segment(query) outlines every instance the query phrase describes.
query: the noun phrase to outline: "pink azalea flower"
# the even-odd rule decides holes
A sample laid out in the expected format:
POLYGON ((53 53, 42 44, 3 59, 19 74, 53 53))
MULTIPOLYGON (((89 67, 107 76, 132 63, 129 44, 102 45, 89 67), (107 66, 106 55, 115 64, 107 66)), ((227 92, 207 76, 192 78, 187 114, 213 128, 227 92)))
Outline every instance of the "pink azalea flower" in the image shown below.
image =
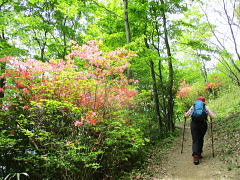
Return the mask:
POLYGON ((23 88, 23 91, 27 94, 29 94, 30 91, 26 88, 23 88))
POLYGON ((74 125, 77 127, 81 126, 82 124, 83 126, 83 122, 79 121, 76 121, 74 125))
POLYGON ((96 116, 96 112, 95 111, 91 113, 93 116, 96 116))
POLYGON ((66 145, 69 146, 71 143, 71 141, 67 141, 66 145))

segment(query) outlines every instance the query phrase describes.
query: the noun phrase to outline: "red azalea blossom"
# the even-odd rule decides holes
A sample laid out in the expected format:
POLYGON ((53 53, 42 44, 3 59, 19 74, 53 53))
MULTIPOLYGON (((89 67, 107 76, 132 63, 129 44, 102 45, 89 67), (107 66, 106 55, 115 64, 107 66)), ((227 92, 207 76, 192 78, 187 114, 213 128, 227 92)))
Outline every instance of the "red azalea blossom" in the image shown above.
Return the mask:
POLYGON ((209 89, 213 88, 213 83, 207 83, 205 87, 205 89, 209 89))
POLYGON ((91 124, 96 124, 97 122, 97 121, 93 119, 89 119, 88 122, 91 124))
POLYGON ((182 87, 179 88, 177 93, 177 97, 181 98, 185 97, 189 95, 191 91, 191 89, 188 84, 187 85, 185 81, 182 81, 180 84, 182 87))
POLYGON ((206 84, 205 89, 208 89, 217 88, 221 86, 221 83, 212 83, 210 82, 206 84))

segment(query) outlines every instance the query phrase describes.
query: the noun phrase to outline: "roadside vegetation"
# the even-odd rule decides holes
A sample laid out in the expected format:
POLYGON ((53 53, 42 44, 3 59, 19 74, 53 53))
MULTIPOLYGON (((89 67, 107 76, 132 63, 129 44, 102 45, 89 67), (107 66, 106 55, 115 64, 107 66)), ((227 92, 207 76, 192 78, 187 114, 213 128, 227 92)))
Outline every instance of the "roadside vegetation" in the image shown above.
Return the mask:
POLYGON ((238 171, 237 172, 240 176, 240 160, 239 162, 240 156, 240 119, 240 97, 239 95, 240 91, 239 87, 234 86, 222 92, 219 98, 210 103, 210 107, 216 112, 217 118, 214 122, 214 131, 216 147, 217 152, 219 155, 218 157, 222 159, 225 162, 228 170, 238 171))

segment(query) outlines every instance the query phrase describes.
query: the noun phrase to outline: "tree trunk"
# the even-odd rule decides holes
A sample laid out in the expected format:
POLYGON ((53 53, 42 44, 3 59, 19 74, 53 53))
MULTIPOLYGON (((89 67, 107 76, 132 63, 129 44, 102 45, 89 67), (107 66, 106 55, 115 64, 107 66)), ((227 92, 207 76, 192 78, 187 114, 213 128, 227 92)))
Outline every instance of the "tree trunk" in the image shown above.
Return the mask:
MULTIPOLYGON (((126 38, 126 42, 128 45, 131 41, 130 27, 129 23, 128 14, 128 0, 123 0, 124 6, 124 18, 125 30, 126 38)), ((130 68, 127 68, 127 73, 128 79, 132 79, 133 76, 132 71, 130 68)))
MULTIPOLYGON (((162 93, 161 92, 162 100, 162 104, 163 102, 162 108, 164 115, 164 122, 166 122, 167 116, 167 110, 166 103, 164 85, 163 80, 162 69, 161 65, 162 67, 162 63, 161 60, 159 60, 158 67, 159 72, 160 86, 162 93)), ((159 56, 160 58, 160 55, 159 56)))
MULTIPOLYGON (((4 92, 1 92, 0 90, 0 111, 2 108, 3 104, 3 100, 2 99, 4 96, 4 92)), ((3 89, 5 85, 5 78, 0 78, 0 89, 3 89)), ((1 70, 4 69, 5 69, 5 67, 1 67, 1 70)), ((2 71, 0 71, 0 72, 1 72, 2 71)))
MULTIPOLYGON (((5 79, 3 78, 1 78, 0 81, 0 89, 4 87, 5 83, 4 84, 5 79)), ((0 98, 3 98, 4 96, 4 92, 0 92, 0 98)), ((0 103, 1 105, 1 101, 0 103)))
POLYGON ((130 28, 129 24, 128 15, 128 0, 123 0, 124 6, 124 18, 125 28, 126 38, 126 42, 127 44, 131 42, 130 28))
MULTIPOLYGON (((4 62, 0 63, 1 67, 0 65, 0 74, 2 72, 3 73, 5 71, 6 67, 6 63, 2 63, 4 62)), ((4 88, 5 84, 5 78, 0 78, 0 89, 4 88)), ((0 90, 0 109, 2 109, 2 105, 3 103, 2 99, 4 96, 4 92, 1 92, 0 90)), ((1 34, 0 39, 2 39, 6 41, 4 33, 4 30, 2 30, 2 36, 1 34)))
POLYGON ((208 75, 206 67, 204 60, 200 58, 200 62, 202 67, 201 70, 205 83, 208 83, 208 75))
POLYGON ((44 58, 45 50, 46 49, 42 48, 40 50, 41 57, 41 61, 43 61, 44 63, 44 58))
MULTIPOLYGON (((162 15, 163 21, 164 35, 164 39, 167 51, 168 61, 169 74, 168 85, 168 111, 167 116, 168 114, 168 119, 167 126, 168 130, 173 131, 175 127, 174 128, 173 115, 173 81, 174 75, 172 63, 172 58, 171 51, 168 39, 168 32, 166 22, 166 20, 165 11, 163 7, 162 15)), ((162 0, 160 0, 162 6, 163 4, 164 6, 164 1, 162 0)))
POLYGON ((152 79, 153 92, 154 96, 155 108, 157 118, 159 126, 159 127, 160 132, 163 128, 163 125, 161 116, 160 111, 160 107, 158 95, 157 85, 156 80, 154 68, 154 63, 151 59, 149 62, 150 62, 151 75, 152 79))
MULTIPOLYGON (((65 56, 67 55, 67 46, 66 33, 64 28, 63 31, 63 42, 64 44, 63 55, 62 59, 65 60, 65 56)), ((66 22, 67 18, 65 17, 63 25, 66 26, 66 22)))

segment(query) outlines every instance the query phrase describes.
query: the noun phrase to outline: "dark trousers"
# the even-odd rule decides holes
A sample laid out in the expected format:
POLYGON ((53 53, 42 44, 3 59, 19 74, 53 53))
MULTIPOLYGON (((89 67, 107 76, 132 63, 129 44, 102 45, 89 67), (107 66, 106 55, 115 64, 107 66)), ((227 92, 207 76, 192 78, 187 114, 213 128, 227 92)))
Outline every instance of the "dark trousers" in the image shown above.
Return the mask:
POLYGON ((206 120, 200 121, 199 121, 192 119, 190 126, 191 127, 192 143, 192 153, 193 157, 195 155, 201 155, 203 147, 204 140, 204 136, 206 133, 208 127, 207 122, 206 120))

